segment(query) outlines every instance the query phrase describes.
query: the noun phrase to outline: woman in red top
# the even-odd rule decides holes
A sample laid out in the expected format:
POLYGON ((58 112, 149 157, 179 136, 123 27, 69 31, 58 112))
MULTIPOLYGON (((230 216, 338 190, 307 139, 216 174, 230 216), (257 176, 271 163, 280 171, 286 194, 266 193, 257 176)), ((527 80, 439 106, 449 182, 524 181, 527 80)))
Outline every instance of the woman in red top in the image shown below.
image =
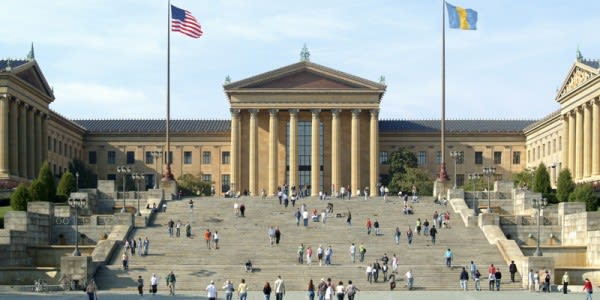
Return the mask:
POLYGON ((585 278, 584 286, 583 287, 583 291, 586 292, 587 295, 586 300, 592 300, 592 285, 589 279, 587 278, 585 278))
POLYGON ((369 234, 371 233, 372 223, 369 217, 367 220, 366 226, 367 228, 367 233, 369 234))

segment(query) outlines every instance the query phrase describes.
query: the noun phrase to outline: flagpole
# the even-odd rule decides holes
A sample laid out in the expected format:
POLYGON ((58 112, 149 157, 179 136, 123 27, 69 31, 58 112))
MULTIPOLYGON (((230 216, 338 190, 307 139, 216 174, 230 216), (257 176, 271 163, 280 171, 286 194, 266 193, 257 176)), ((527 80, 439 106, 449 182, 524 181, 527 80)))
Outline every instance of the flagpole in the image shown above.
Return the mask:
POLYGON ((163 178, 164 181, 172 180, 173 176, 171 172, 170 149, 170 140, 169 136, 170 130, 170 42, 171 20, 171 2, 172 1, 168 0, 167 37, 168 46, 167 51, 167 90, 166 113, 166 122, 165 126, 166 130, 166 152, 164 156, 166 160, 166 170, 164 171, 163 178))
POLYGON ((438 180, 443 181, 448 180, 448 176, 446 171, 445 156, 445 11, 444 13, 445 5, 445 0, 442 0, 442 63, 442 82, 441 113, 441 129, 440 127, 441 135, 441 146, 440 144, 441 159, 439 175, 438 180))

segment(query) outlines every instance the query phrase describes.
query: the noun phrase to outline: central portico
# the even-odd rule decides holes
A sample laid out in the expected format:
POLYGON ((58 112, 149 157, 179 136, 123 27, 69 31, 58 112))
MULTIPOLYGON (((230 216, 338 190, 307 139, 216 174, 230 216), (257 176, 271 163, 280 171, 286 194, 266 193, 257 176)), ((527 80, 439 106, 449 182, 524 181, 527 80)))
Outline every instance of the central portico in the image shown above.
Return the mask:
POLYGON ((376 195, 379 179, 378 142, 378 117, 381 99, 386 89, 384 85, 319 65, 305 59, 298 63, 225 85, 224 88, 230 102, 231 118, 231 189, 236 192, 248 191, 249 195, 259 195, 262 188, 270 195, 276 194, 278 187, 287 184, 298 189, 307 188, 314 197, 321 191, 334 194, 342 186, 348 186, 354 191, 368 187, 372 195, 376 195))

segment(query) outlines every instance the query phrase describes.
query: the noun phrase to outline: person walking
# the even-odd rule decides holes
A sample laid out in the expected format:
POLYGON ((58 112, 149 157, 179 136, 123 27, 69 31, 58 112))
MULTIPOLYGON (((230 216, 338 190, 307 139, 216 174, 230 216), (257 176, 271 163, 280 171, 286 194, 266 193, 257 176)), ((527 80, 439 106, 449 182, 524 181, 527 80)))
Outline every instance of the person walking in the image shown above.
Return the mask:
POLYGON ((210 250, 211 248, 211 244, 212 234, 209 229, 205 229, 207 230, 204 233, 204 238, 208 249, 210 250))
POLYGON ((217 289, 214 284, 214 282, 215 281, 211 280, 210 284, 206 287, 207 295, 208 300, 216 300, 217 296, 217 289))
POLYGON ((280 242, 281 236, 282 235, 280 230, 278 226, 276 226, 275 231, 275 242, 276 246, 278 246, 280 242))
POLYGON ((432 244, 435 245, 436 241, 437 230, 435 225, 432 225, 432 227, 429 232, 429 236, 430 234, 432 244))
POLYGON ((475 261, 470 261, 469 270, 471 274, 471 276, 473 279, 474 281, 475 277, 475 272, 477 269, 477 267, 475 263, 473 262, 475 261))
POLYGON ((445 262, 447 267, 450 268, 452 267, 453 253, 449 247, 445 253, 445 262))
POLYGON ((347 218, 346 222, 348 226, 351 226, 352 225, 352 221, 351 223, 352 218, 350 210, 348 210, 347 218))
POLYGON ((285 284, 281 277, 281 275, 278 275, 278 279, 275 281, 274 286, 275 290, 276 300, 283 300, 283 296, 285 295, 285 284))
POLYGON ((299 264, 303 264, 304 250, 304 245, 301 243, 298 247, 297 249, 298 261, 299 264))
POLYGON ((392 264, 392 274, 397 274, 398 264, 398 259, 394 253, 391 260, 392 264))
POLYGON ((306 261, 308 266, 312 265, 312 257, 313 251, 311 246, 308 246, 306 249, 306 261))
POLYGON ((405 275, 406 279, 407 286, 408 290, 412 290, 413 286, 414 280, 413 274, 411 269, 409 269, 406 273, 405 275))
POLYGON ((585 278, 584 283, 583 290, 586 294, 586 300, 592 300, 592 297, 593 289, 591 281, 587 278, 585 278))
POLYGON ((363 262, 364 260, 365 255, 366 253, 366 249, 363 243, 362 242, 359 246, 358 251, 359 249, 360 258, 360 262, 363 262))
POLYGON ((89 280, 87 285, 86 288, 86 292, 88 296, 88 300, 94 300, 96 297, 96 292, 97 288, 94 279, 90 279, 92 280, 89 280))
POLYGON ((124 253, 123 251, 122 258, 122 262, 123 270, 127 271, 128 269, 128 256, 126 250, 124 253))
POLYGON ((367 234, 370 235, 372 226, 372 222, 371 222, 370 218, 367 218, 366 226, 367 230, 367 234))
POLYGON ((320 281, 319 285, 317 287, 318 296, 319 300, 324 300, 326 292, 328 286, 324 278, 321 278, 320 281))
POLYGON ((359 290, 353 283, 352 280, 349 280, 345 290, 345 292, 348 298, 348 300, 354 300, 354 298, 356 294, 359 290))
POLYGON ((533 269, 530 269, 528 275, 528 289, 530 292, 534 292, 535 290, 535 278, 534 274, 533 269))
POLYGON ((147 235, 142 243, 143 247, 143 255, 146 256, 148 255, 149 245, 149 237, 148 239, 147 235))
POLYGON ((474 274, 473 277, 475 284, 475 290, 477 291, 481 291, 481 284, 480 280, 481 274, 478 269, 477 269, 474 274))
POLYGON ((413 232, 410 226, 409 226, 406 234, 407 238, 407 242, 409 246, 412 245, 413 233, 413 232))
POLYGON ((569 278, 568 272, 565 272, 563 275, 562 279, 563 287, 563 294, 567 294, 568 290, 569 278))
POLYGON ((150 280, 151 286, 151 290, 150 290, 153 295, 155 295, 157 292, 158 279, 154 273, 153 273, 151 278, 150 280))
POLYGON ((545 273, 544 281, 544 285, 543 288, 544 292, 550 292, 550 284, 551 278, 550 274, 548 270, 546 270, 545 273))
POLYGON ((270 300, 270 295, 272 291, 272 289, 269 282, 267 281, 263 287, 263 290, 264 300, 270 300))
POLYGON ((273 226, 270 226, 268 230, 268 234, 270 246, 272 247, 274 243, 275 237, 275 228, 274 230, 273 226))
POLYGON ((349 250, 350 254, 350 259, 352 263, 355 263, 355 257, 356 251, 356 247, 354 243, 352 243, 349 250))
POLYGON ((245 279, 241 279, 241 281, 239 285, 238 284, 238 288, 237 293, 238 291, 239 300, 245 300, 247 299, 247 295, 248 289, 246 282, 245 284, 245 279))
POLYGON ((468 272, 467 272, 465 267, 462 267, 462 270, 459 277, 460 283, 460 285, 463 290, 463 291, 467 291, 467 283, 469 279, 469 277, 468 272))
POLYGON ((138 293, 141 295, 139 296, 144 296, 144 279, 142 279, 142 275, 141 275, 139 276, 138 277, 138 293))
POLYGON ((218 231, 215 231, 212 236, 215 249, 219 249, 219 238, 218 231))
POLYGON ((495 271, 494 273, 490 272, 488 276, 489 286, 489 291, 493 291, 495 286, 495 271))
POLYGON ((514 261, 514 259, 509 266, 509 270, 511 278, 511 282, 514 283, 515 281, 515 273, 517 273, 517 267, 514 261))
POLYGON ((310 279, 307 288, 307 294, 308 300, 314 300, 315 296, 315 287, 312 279, 310 279))
POLYGON ((227 280, 224 284, 222 288, 225 292, 226 300, 232 300, 233 293, 234 291, 234 287, 231 281, 229 280, 227 280))
POLYGON ((167 286, 169 287, 169 293, 171 296, 175 296, 176 277, 172 270, 167 276, 166 279, 167 286))
POLYGON ((299 207, 296 212, 295 211, 294 215, 296 219, 296 225, 299 226, 301 217, 302 217, 302 214, 299 207))

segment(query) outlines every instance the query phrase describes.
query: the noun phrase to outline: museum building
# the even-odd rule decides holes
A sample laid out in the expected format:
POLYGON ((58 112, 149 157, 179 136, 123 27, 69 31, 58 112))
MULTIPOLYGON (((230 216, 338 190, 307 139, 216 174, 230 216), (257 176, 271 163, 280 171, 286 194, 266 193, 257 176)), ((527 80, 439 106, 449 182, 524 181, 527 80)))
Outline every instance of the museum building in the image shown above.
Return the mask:
MULTIPOLYGON (((229 103, 231 116, 230 120, 170 120, 170 152, 165 148, 165 120, 111 119, 69 120, 48 107, 56 98, 31 51, 26 59, 0 59, 0 181, 26 181, 34 178, 43 162, 47 160, 56 177, 65 172, 73 159, 81 160, 102 179, 117 179, 117 166, 129 166, 133 171, 144 175, 147 188, 153 188, 168 159, 175 178, 187 173, 197 175, 214 185, 218 195, 230 190, 258 196, 263 190, 272 195, 284 184, 304 188, 313 196, 321 191, 330 193, 344 186, 354 191, 368 187, 372 196, 377 192, 381 175, 386 174, 391 153, 402 148, 413 151, 417 157, 419 167, 428 171, 433 179, 438 173, 441 161, 440 140, 440 120, 379 119, 380 105, 386 90, 386 83, 372 81, 311 62, 306 56, 299 62, 238 81, 225 83, 223 87, 229 103)), ((448 174, 462 187, 470 173, 481 173, 483 167, 495 167, 494 179, 510 180, 512 174, 545 162, 554 185, 560 168, 570 168, 576 182, 596 182, 600 177, 600 113, 599 109, 600 83, 598 61, 584 59, 578 51, 575 61, 555 99, 560 106, 555 112, 540 120, 446 120, 446 158, 448 174), (462 151, 463 156, 453 158, 448 155, 453 151, 462 151)))

